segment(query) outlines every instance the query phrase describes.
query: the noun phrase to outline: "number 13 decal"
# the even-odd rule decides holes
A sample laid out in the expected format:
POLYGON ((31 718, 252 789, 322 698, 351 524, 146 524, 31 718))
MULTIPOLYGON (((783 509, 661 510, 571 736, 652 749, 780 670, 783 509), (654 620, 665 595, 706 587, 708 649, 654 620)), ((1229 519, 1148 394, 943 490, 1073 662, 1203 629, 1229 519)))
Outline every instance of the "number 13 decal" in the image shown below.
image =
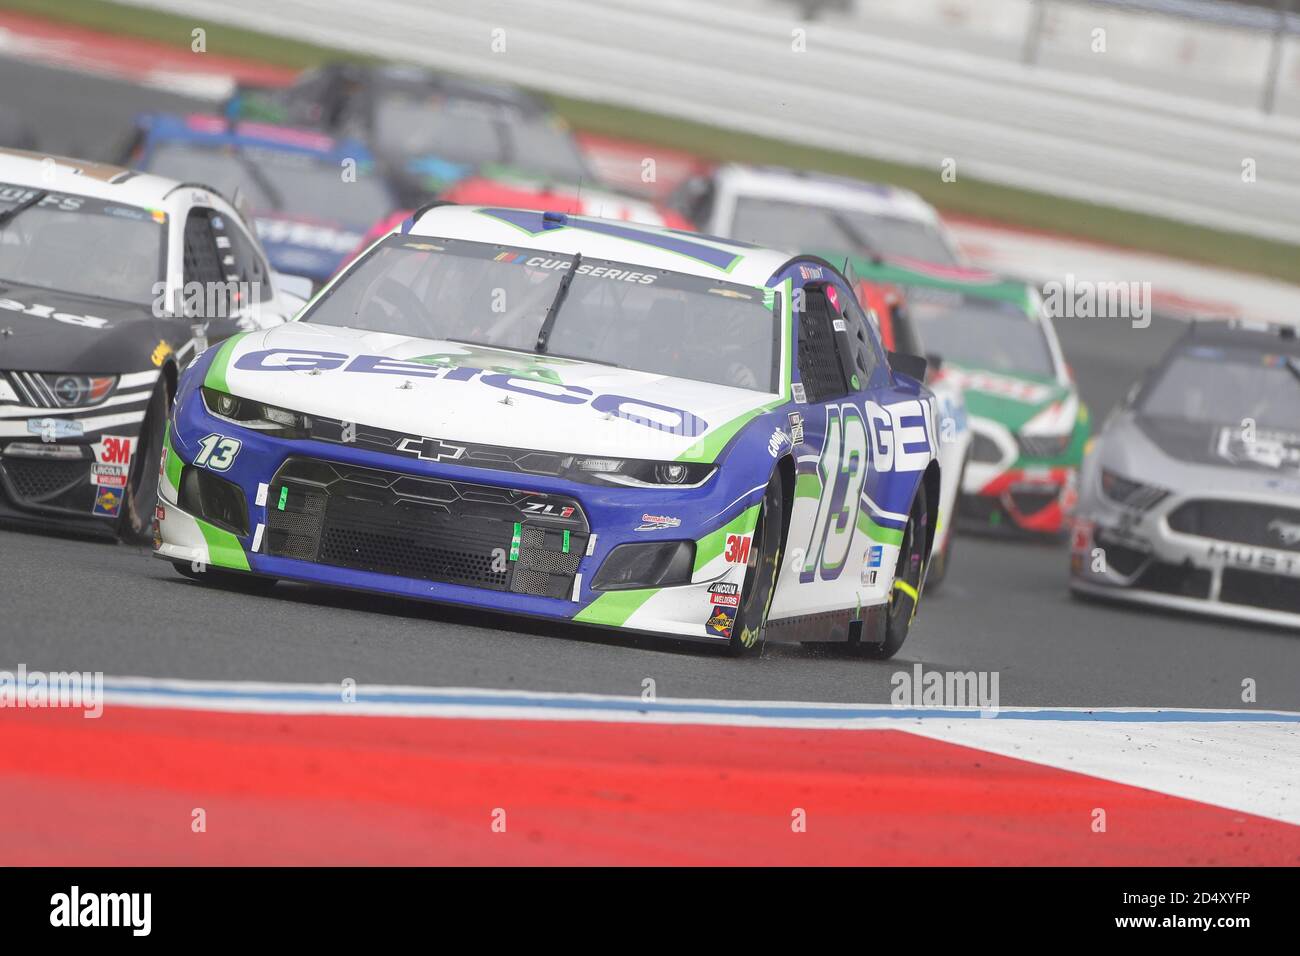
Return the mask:
POLYGON ((238 439, 229 438, 216 434, 210 434, 200 441, 200 451, 193 464, 216 471, 227 471, 233 464, 242 444, 238 439))
POLYGON ((819 575, 825 580, 836 580, 844 566, 855 530, 863 487, 867 473, 868 436, 862 414, 854 405, 846 404, 838 407, 828 407, 825 437, 818 468, 822 489, 815 520, 805 553, 806 557, 800 576, 801 583, 812 582, 819 575))

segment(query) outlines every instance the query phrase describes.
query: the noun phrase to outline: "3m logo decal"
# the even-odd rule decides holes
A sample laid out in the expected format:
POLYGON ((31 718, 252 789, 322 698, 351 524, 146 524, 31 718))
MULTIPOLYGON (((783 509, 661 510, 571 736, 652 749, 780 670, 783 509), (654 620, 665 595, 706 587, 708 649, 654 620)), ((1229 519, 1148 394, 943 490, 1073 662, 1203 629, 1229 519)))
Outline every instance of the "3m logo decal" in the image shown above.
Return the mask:
POLYGON ((748 563, 752 540, 750 535, 728 535, 724 552, 724 560, 733 564, 744 564, 748 563))
POLYGON ((100 463, 105 464, 125 465, 129 463, 132 451, 132 439, 128 437, 105 436, 102 440, 99 458, 100 463))

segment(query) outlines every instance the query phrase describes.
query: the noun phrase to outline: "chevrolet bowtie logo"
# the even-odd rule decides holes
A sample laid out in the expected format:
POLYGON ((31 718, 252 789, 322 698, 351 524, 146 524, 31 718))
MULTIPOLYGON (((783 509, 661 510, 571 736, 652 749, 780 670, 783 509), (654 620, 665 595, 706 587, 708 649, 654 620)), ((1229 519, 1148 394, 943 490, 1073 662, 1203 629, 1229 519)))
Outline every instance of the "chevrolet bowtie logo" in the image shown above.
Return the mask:
POLYGON ((434 461, 455 460, 464 455, 465 447, 444 443, 435 438, 403 438, 396 450, 415 455, 422 460, 434 461))

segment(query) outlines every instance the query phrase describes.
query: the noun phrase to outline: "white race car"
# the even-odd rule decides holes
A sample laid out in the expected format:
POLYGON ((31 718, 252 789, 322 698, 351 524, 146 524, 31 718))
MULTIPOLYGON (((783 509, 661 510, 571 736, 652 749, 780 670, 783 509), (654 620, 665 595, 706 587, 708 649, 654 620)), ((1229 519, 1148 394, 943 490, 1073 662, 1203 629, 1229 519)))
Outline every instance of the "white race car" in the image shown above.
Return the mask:
POLYGON ((182 378, 163 468, 159 555, 188 575, 256 583, 283 578, 718 643, 740 654, 769 641, 846 641, 873 657, 896 653, 919 605, 933 543, 940 485, 935 397, 922 383, 923 358, 886 354, 844 276, 824 260, 718 241, 673 230, 560 213, 444 204, 421 211, 371 247, 287 326, 241 336, 203 354, 182 378))
POLYGON ((673 205, 703 232, 768 247, 805 251, 832 250, 838 255, 859 256, 879 255, 940 265, 960 265, 963 261, 957 244, 935 209, 911 191, 889 185, 786 168, 726 164, 706 176, 689 179, 674 195, 673 205))

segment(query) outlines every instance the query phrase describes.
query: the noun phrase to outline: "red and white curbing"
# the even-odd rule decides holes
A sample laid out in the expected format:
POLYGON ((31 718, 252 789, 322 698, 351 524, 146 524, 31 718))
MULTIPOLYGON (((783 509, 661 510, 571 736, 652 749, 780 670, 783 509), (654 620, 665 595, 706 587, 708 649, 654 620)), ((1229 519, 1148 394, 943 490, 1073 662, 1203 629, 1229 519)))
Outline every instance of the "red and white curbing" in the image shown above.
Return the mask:
POLYGON ((0 865, 213 865, 648 864, 671 865, 1294 865, 1300 862, 1300 834, 1289 778, 1300 714, 1002 709, 992 719, 962 708, 924 709, 771 702, 695 701, 452 689, 273 684, 106 679, 105 709, 98 720, 69 709, 0 710, 0 818, 24 821, 0 845, 0 865), (206 830, 191 829, 196 807, 202 810, 206 830))

